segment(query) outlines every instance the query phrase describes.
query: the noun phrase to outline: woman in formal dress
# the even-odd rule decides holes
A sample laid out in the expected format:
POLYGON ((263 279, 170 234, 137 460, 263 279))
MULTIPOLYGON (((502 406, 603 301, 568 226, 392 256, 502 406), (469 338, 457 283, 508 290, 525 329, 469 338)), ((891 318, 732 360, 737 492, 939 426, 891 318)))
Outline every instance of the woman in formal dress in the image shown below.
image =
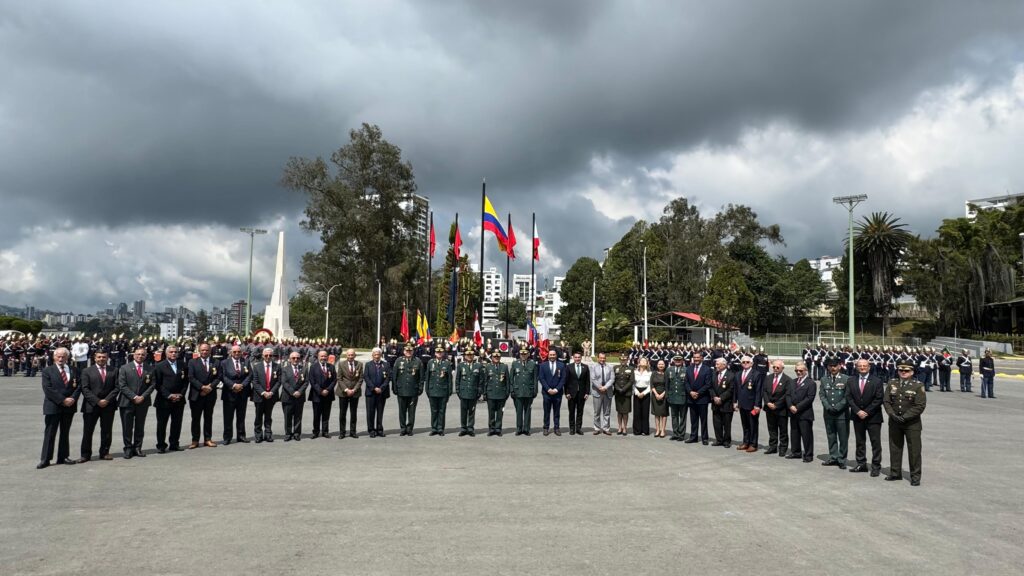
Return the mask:
POLYGON ((628 357, 624 351, 620 356, 620 365, 616 370, 613 388, 618 427, 617 435, 625 436, 627 432, 632 401, 634 378, 634 369, 627 363, 628 357))
POLYGON ((634 435, 650 435, 649 425, 650 415, 651 373, 649 363, 646 358, 641 358, 636 369, 633 391, 633 411, 634 415, 633 430, 634 435))
POLYGON ((655 437, 665 437, 668 413, 667 392, 667 383, 666 364, 665 360, 659 360, 656 365, 656 369, 651 376, 651 387, 653 391, 652 406, 652 413, 655 418, 655 437))

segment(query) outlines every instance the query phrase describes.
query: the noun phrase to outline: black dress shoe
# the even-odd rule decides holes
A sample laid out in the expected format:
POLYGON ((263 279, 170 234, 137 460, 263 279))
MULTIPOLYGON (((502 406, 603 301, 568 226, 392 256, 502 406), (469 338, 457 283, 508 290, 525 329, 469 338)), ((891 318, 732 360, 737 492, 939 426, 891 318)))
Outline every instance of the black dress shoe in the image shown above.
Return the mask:
POLYGON ((891 475, 887 475, 884 479, 886 481, 898 481, 902 480, 902 476, 891 475))
POLYGON ((90 461, 91 459, 87 457, 83 457, 79 459, 78 458, 77 463, 86 463, 90 461))
POLYGON ((291 441, 292 440, 292 436, 290 435, 286 435, 284 439, 285 442, 291 441))
POLYGON ((466 436, 468 435, 468 431, 462 430, 464 431, 460 431, 458 435, 460 437, 466 436))
POLYGON ((166 453, 166 449, 164 448, 157 448, 157 453, 160 454, 164 454, 166 453))
POLYGON ((222 443, 224 445, 230 445, 232 441, 231 439, 224 439, 222 443))
POLYGON ((43 469, 50 466, 50 462, 39 462, 36 467, 36 469, 43 469))
POLYGON ((873 470, 870 472, 870 476, 873 477, 877 477, 880 475, 880 471, 878 470, 873 470))
POLYGON ((169 449, 171 451, 180 452, 186 450, 180 446, 176 446, 169 449))
POLYGON ((845 463, 837 463, 836 465, 839 469, 843 470, 847 469, 847 467, 845 463))
POLYGON ((724 442, 720 445, 725 448, 730 448, 731 446, 731 442, 724 442))
POLYGON ((706 446, 709 444, 708 440, 702 440, 702 444, 706 446))
POLYGON ((556 429, 554 432, 555 435, 560 437, 562 435, 560 430, 556 429))
POLYGON ((443 437, 444 435, 445 437, 445 433, 444 431, 440 431, 439 430, 438 435, 443 437))
POLYGON ((821 466, 838 466, 838 462, 834 460, 828 460, 826 461, 821 463, 821 466))
POLYGON ((716 441, 712 443, 711 446, 717 447, 722 445, 722 443, 718 441, 716 441))
POLYGON ((911 483, 910 481, 911 486, 920 486, 920 480, 911 480, 911 483))
POLYGON ((344 432, 339 432, 338 440, 339 439, 343 439, 346 437, 346 433, 344 432))
POLYGON ((503 433, 500 430, 496 432, 496 434, 498 437, 502 437, 503 433))
POLYGON ((140 450, 135 450, 133 454, 137 457, 146 457, 146 454, 140 450))
POLYGON ((414 433, 411 429, 407 434, 407 436, 411 436, 410 437, 414 435, 414 433))
POLYGON ((358 434, 355 432, 350 432, 349 435, 349 437, 354 439, 359 438, 359 434, 358 434))
POLYGON ((691 438, 684 441, 684 443, 688 443, 687 444, 691 443, 695 443, 699 440, 691 438))
POLYGON ((369 433, 369 437, 371 438, 375 438, 377 435, 375 431, 370 431, 369 433))
POLYGON ((382 438, 386 437, 386 434, 384 432, 380 431, 376 433, 376 435, 377 437, 382 438))
POLYGON ((242 443, 248 443, 250 442, 247 438, 243 437, 239 437, 237 440, 237 442, 242 443))
POLYGON ((762 453, 767 454, 773 454, 778 453, 778 450, 776 449, 767 449, 762 453))
POLYGON ((863 465, 859 465, 850 469, 851 474, 852 473, 864 473, 868 472, 868 470, 867 466, 863 465))
POLYGON ((263 442, 264 440, 264 439, 260 437, 256 437, 255 439, 255 443, 258 444, 263 442))
POLYGON ((803 455, 791 453, 784 456, 785 459, 801 459, 803 455))
POLYGON ((313 432, 310 437, 311 439, 315 439, 319 437, 320 436, 319 432, 313 432))
POLYGON ((489 430, 487 434, 488 437, 494 436, 496 435, 494 431, 493 430, 489 430))
POLYGON ((437 431, 432 430, 428 435, 429 436, 435 436, 437 435, 437 431))
POLYGON ((400 432, 400 436, 406 436, 406 432, 407 431, 403 430, 400 432))
POLYGON ((267 442, 274 442, 274 440, 272 436, 269 436, 265 438, 266 443, 267 442))
POLYGON ((127 451, 125 453, 124 451, 123 458, 126 459, 130 459, 134 456, 133 455, 131 452, 127 451))
POLYGON ((801 460, 805 463, 809 463, 813 461, 813 456, 811 457, 805 457, 801 460))

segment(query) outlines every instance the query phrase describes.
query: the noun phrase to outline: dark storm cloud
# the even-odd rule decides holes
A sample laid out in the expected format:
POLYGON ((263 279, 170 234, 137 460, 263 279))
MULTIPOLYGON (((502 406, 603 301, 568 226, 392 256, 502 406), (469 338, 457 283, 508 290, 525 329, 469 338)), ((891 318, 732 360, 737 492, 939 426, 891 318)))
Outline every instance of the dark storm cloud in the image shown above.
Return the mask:
MULTIPOLYGON (((529 239, 528 212, 537 211, 543 239, 567 268, 579 255, 597 256, 632 224, 632 217, 617 217, 586 199, 594 158, 616 159, 604 181, 631 180, 629 202, 652 205, 654 215, 673 193, 687 194, 710 208, 724 202, 698 181, 687 187, 648 178, 639 169, 669 168, 677 154, 700 147, 728 150, 746 130, 777 122, 825 137, 881 127, 905 114, 922 92, 970 78, 979 88, 1008 81, 1021 59, 1024 6, 1018 2, 588 2, 449 1, 438 3, 306 3, 293 5, 128 3, 99 10, 87 5, 19 3, 0 8, 0 63, 6 78, 0 93, 0 198, 20 218, 0 232, 0 244, 8 244, 61 215, 79 225, 103 226, 197 224, 232 227, 283 218, 296 221, 304 198, 277 185, 288 156, 330 155, 361 122, 377 123, 413 164, 421 192, 430 197, 442 230, 455 211, 475 223, 483 177, 500 212, 513 211, 520 240, 529 239)), ((810 226, 784 227, 789 215, 776 204, 758 207, 751 192, 750 202, 765 218, 783 223, 789 250, 802 255, 823 242, 821 232, 810 226)), ((804 206, 827 206, 828 181, 794 183, 787 197, 804 206)))

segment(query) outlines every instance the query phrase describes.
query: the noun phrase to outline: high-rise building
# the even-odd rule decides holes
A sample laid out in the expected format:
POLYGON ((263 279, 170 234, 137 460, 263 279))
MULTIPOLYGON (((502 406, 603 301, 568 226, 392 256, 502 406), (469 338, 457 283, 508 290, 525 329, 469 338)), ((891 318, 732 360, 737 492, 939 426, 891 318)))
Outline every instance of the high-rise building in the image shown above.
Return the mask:
POLYGON ((833 277, 833 270, 841 263, 841 258, 829 256, 822 256, 818 258, 808 260, 810 267, 818 272, 822 281, 826 282, 829 286, 830 295, 834 295, 837 291, 833 277))
POLYGON ((543 310, 543 316, 547 325, 551 328, 559 329, 560 325, 556 321, 556 316, 563 306, 563 302, 560 293, 560 289, 565 276, 554 276, 551 289, 544 291, 541 295, 544 303, 543 310))
POLYGON ((533 292, 533 296, 535 296, 537 287, 535 275, 519 274, 514 274, 512 280, 512 297, 516 298, 529 306, 531 299, 531 289, 533 292))
POLYGON ((484 288, 483 315, 481 323, 493 323, 498 321, 498 305, 501 299, 504 290, 503 275, 494 267, 483 272, 484 288))
POLYGON ((246 310, 246 300, 241 300, 232 303, 227 313, 227 322, 225 328, 225 332, 232 332, 238 334, 244 334, 246 310))
POLYGON ((136 321, 142 321, 145 313, 145 300, 138 300, 133 303, 132 317, 136 321))
POLYGON ((402 208, 414 215, 415 223, 411 235, 417 246, 420 251, 425 254, 427 249, 427 245, 429 238, 429 199, 423 196, 416 194, 411 194, 408 199, 404 201, 400 204, 402 208))

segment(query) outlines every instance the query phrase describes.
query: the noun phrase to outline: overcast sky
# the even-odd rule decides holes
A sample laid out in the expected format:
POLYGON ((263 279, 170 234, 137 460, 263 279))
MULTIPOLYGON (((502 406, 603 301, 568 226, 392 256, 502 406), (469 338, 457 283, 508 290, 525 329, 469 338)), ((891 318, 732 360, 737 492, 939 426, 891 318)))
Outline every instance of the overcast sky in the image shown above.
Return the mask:
MULTIPOLYGON (((277 185, 289 156, 329 156, 361 122, 376 123, 412 164, 420 191, 430 198, 439 229, 460 211, 472 258, 478 258, 480 180, 487 177, 489 197, 503 217, 510 209, 519 240, 528 239, 530 212, 535 210, 544 248, 539 273, 563 273, 580 255, 597 257, 639 218, 656 219, 669 199, 684 195, 709 215, 728 202, 749 204, 766 223, 779 223, 787 242, 779 251, 792 260, 840 252, 847 214, 830 201, 836 195, 864 193, 871 197, 858 213, 886 210, 901 216, 915 233, 930 235, 942 218, 962 216, 965 199, 1024 192, 1024 2, 631 1, 238 2, 0 2, 0 279, 0 304, 84 312, 145 298, 150 308, 222 306, 245 296, 249 245, 239 225, 287 231, 290 292, 296 288, 298 256, 319 243, 298 229, 304 198, 277 185)), ((254 309, 260 310, 271 294, 276 238, 257 238, 254 309)), ((525 257, 512 270, 529 272, 525 257)))

